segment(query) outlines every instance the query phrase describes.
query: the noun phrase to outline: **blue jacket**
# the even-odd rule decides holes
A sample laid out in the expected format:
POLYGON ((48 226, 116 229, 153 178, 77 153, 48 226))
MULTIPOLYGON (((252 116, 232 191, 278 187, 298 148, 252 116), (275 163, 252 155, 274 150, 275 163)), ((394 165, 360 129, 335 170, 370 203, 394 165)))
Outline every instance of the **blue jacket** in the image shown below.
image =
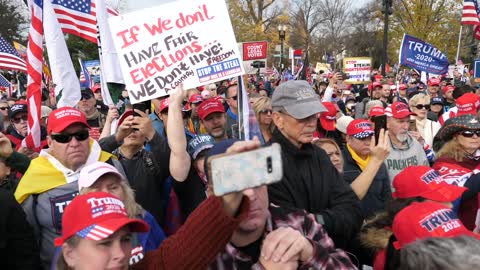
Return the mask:
MULTIPOLYGON (((376 213, 385 210, 386 202, 392 199, 390 183, 387 168, 383 162, 374 178, 364 198, 360 201, 362 212, 365 219, 371 217, 376 213)), ((343 176, 345 181, 350 184, 362 173, 361 169, 353 159, 348 149, 344 148, 342 151, 342 155, 344 159, 344 171, 343 176)))

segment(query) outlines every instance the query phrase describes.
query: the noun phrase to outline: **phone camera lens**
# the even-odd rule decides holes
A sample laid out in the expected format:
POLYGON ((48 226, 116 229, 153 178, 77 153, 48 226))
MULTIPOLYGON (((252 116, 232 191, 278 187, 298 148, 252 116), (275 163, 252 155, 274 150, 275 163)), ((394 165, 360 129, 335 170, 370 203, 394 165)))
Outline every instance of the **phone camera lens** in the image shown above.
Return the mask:
POLYGON ((272 165, 272 159, 271 157, 267 157, 267 171, 268 173, 272 173, 273 170, 272 165))

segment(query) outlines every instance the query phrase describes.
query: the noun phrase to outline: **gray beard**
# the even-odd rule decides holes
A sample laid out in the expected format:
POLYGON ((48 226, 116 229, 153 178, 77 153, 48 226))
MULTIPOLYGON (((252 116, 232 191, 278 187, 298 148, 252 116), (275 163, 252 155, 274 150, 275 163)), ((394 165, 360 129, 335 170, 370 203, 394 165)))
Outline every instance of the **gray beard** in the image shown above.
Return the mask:
POLYGON ((397 134, 396 137, 398 141, 403 143, 407 141, 408 137, 408 134, 397 134))

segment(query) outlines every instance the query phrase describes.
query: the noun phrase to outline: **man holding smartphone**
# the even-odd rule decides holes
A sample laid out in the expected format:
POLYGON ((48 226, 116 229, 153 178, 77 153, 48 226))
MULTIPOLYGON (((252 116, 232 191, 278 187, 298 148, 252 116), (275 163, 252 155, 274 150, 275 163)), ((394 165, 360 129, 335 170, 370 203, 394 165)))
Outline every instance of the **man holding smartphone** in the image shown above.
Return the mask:
POLYGON ((284 175, 281 182, 269 186, 269 195, 272 202, 283 207, 291 207, 304 210, 315 215, 317 221, 323 225, 338 247, 345 247, 359 229, 363 220, 358 199, 352 189, 341 177, 325 152, 321 149, 311 144, 318 119, 318 114, 327 111, 307 81, 288 81, 277 87, 272 96, 273 121, 276 126, 271 141, 281 144, 284 175))
MULTIPOLYGON (((210 265, 209 269, 338 269, 356 269, 345 252, 335 247, 332 241, 322 226, 315 220, 315 216, 302 210, 280 207, 270 204, 266 184, 258 187, 245 189, 243 193, 249 200, 250 209, 247 218, 240 223, 225 247, 217 256, 216 260, 210 265)), ((224 153, 233 154, 255 149, 260 146, 259 140, 255 138, 251 141, 244 141, 228 140, 216 143, 210 150, 205 159, 205 165, 215 155, 224 153)), ((207 186, 207 192, 209 196, 213 196, 213 186, 212 179, 208 179, 207 186)), ((234 170, 234 174, 241 174, 244 172, 234 170)), ((209 167, 205 166, 207 176, 209 167)))

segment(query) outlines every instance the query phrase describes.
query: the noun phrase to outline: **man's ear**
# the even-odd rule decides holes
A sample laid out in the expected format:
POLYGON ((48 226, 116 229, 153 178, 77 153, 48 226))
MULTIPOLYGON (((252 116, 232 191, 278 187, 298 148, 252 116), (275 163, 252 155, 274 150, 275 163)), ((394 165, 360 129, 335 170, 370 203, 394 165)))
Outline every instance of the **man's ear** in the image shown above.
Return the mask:
POLYGON ((276 127, 281 130, 282 129, 284 124, 283 121, 284 121, 283 117, 280 112, 278 112, 274 111, 272 114, 272 119, 276 127))
POLYGON ((49 147, 50 148, 51 148, 53 141, 53 140, 49 134, 47 137, 47 143, 49 147))

